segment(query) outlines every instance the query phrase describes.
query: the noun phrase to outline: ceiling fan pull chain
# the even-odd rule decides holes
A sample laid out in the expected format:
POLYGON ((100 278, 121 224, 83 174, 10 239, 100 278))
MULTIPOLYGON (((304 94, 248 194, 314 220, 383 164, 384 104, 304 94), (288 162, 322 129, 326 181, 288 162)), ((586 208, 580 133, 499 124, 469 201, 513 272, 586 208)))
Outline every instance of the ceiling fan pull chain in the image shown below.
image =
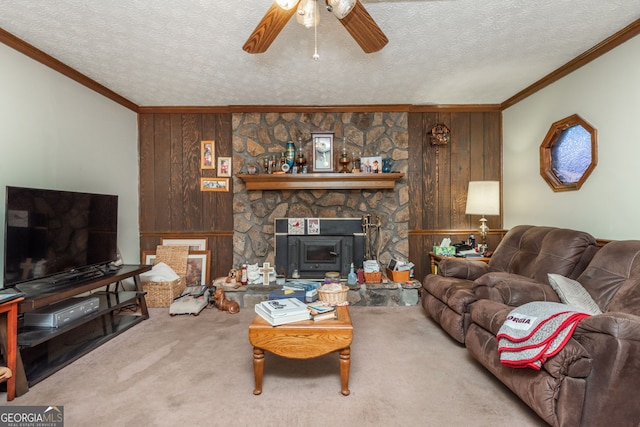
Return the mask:
MULTIPOLYGON (((318 24, 314 25, 314 54, 312 58, 316 61, 320 58, 319 57, 317 46, 317 30, 318 24)), ((318 7, 317 0, 314 0, 315 5, 315 9, 316 17, 319 12, 318 7)))

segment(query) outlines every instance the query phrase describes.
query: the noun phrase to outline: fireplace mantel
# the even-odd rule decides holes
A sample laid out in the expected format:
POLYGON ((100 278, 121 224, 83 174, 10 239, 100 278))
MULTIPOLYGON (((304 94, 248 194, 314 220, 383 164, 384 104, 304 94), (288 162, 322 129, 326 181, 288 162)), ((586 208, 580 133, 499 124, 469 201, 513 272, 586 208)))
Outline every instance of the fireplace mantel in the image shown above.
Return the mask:
POLYGON ((397 180, 401 179, 406 174, 402 173, 370 173, 366 174, 362 173, 357 174, 345 173, 311 173, 309 174, 238 174, 237 177, 244 181, 247 190, 290 190, 315 189, 393 189, 397 180))

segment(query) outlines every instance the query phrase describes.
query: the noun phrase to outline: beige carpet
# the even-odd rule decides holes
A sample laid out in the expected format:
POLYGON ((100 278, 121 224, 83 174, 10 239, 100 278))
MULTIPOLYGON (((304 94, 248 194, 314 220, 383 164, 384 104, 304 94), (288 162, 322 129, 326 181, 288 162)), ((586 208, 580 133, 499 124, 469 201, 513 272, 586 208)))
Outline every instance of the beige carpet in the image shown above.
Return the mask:
MULTIPOLYGON (((66 426, 222 426, 245 425, 268 426, 469 426, 545 426, 536 415, 444 333, 426 315, 420 306, 408 307, 350 307, 354 328, 350 384, 351 396, 341 396, 337 353, 312 360, 290 360, 267 354, 262 396, 253 396, 252 350, 247 337, 247 328, 255 314, 245 309, 235 316, 209 308, 197 317, 186 316, 170 317, 165 309, 152 309, 150 318, 36 385, 26 394, 13 401, 12 405, 64 405, 66 426)), ((2 404, 6 405, 5 396, 1 394, 2 404)))

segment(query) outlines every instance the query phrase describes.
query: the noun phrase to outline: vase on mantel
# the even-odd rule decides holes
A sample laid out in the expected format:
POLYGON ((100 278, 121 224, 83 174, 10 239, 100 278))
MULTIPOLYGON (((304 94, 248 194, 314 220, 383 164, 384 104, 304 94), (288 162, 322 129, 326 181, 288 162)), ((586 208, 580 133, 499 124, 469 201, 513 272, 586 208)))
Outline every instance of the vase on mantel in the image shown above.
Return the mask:
POLYGON ((289 167, 289 170, 293 170, 292 169, 295 163, 296 152, 294 143, 292 141, 288 141, 290 142, 287 142, 286 151, 286 161, 289 167))
POLYGON ((382 172, 385 173, 390 173, 392 168, 392 159, 390 158, 383 158, 382 161, 383 165, 382 166, 382 172))

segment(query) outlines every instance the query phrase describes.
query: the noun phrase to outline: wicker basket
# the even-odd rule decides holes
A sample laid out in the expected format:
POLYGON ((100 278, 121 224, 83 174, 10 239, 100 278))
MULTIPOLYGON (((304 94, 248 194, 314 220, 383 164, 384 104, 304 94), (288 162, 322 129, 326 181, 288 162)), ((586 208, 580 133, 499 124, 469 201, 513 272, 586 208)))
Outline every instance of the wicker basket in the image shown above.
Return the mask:
POLYGON ((165 246, 159 245, 156 250, 156 256, 154 264, 163 262, 173 269, 179 277, 178 279, 166 282, 143 282, 142 287, 146 294, 145 299, 148 307, 169 307, 175 298, 178 297, 185 288, 186 278, 187 262, 189 250, 189 246, 165 246))
POLYGON ((382 272, 376 272, 370 273, 366 272, 364 273, 365 279, 365 283, 370 284, 381 283, 382 279, 382 272))
POLYGON ((349 288, 344 285, 340 285, 340 290, 327 290, 323 289, 324 285, 318 288, 318 297, 320 301, 327 303, 334 304, 338 304, 343 303, 347 300, 347 296, 349 288))

